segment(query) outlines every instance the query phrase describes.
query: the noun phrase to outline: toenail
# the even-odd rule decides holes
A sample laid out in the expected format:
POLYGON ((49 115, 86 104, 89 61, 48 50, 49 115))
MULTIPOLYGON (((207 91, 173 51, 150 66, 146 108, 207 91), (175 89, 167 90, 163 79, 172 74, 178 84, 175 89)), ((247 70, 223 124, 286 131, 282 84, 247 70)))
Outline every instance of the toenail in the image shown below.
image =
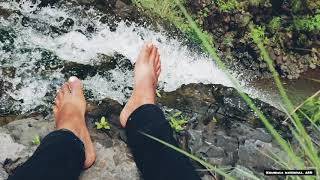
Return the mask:
POLYGON ((69 78, 69 82, 75 82, 78 78, 74 76, 72 76, 69 78))
POLYGON ((154 45, 150 42, 150 43, 147 44, 147 47, 150 48, 154 45))

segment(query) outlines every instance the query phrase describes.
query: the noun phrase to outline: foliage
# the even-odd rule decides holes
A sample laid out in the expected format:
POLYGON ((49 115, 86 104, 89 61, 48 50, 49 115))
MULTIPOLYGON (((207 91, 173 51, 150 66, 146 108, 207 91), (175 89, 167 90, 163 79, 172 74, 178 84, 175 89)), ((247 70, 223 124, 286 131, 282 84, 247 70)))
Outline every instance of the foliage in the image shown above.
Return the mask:
POLYGON ((320 96, 316 97, 308 98, 305 102, 301 109, 312 121, 313 123, 320 124, 320 96))
POLYGON ((215 0, 215 2, 221 12, 228 12, 234 10, 238 7, 238 3, 237 0, 215 0))
POLYGON ((260 41, 260 39, 263 44, 267 44, 269 40, 267 38, 265 35, 265 27, 258 26, 254 26, 256 27, 252 28, 250 34, 254 42, 260 41))
POLYGON ((174 132, 178 132, 178 133, 184 130, 185 129, 185 125, 188 123, 188 119, 187 121, 186 117, 182 116, 182 113, 180 112, 178 112, 174 114, 169 116, 169 123, 171 127, 172 128, 176 131, 174 132))
POLYGON ((278 30, 279 30, 279 29, 281 25, 281 17, 275 17, 269 22, 269 26, 272 31, 275 32, 278 30))
POLYGON ((167 20, 172 23, 183 32, 187 31, 189 29, 189 25, 185 22, 185 18, 182 17, 181 14, 176 11, 177 7, 175 2, 171 0, 133 0, 134 4, 141 9, 147 10, 149 12, 166 20, 167 20))
POLYGON ((36 135, 32 141, 33 144, 37 146, 39 146, 41 144, 41 140, 39 135, 36 135))
MULTIPOLYGON (((168 21, 174 25, 176 27, 182 32, 186 34, 192 41, 201 45, 200 41, 198 37, 194 31, 190 26, 185 17, 177 10, 178 8, 176 3, 175 0, 133 0, 134 4, 141 9, 145 10, 150 13, 168 21)), ((203 18, 207 16, 209 12, 209 9, 204 8, 206 9, 204 11, 199 14, 201 15, 197 18, 198 20, 198 25, 202 24, 203 18)), ((210 40, 211 45, 213 45, 213 39, 212 35, 206 32, 203 32, 210 40)), ((185 0, 181 0, 182 3, 185 3, 185 0)))
POLYGON ((160 90, 156 90, 156 95, 159 99, 160 98, 162 97, 159 91, 160 90))
POLYGON ((313 16, 308 16, 310 15, 300 18, 302 17, 297 18, 293 21, 293 25, 295 29, 300 30, 311 31, 318 30, 319 32, 320 28, 320 12, 317 13, 317 14, 313 16))
POLYGON ((95 125, 98 127, 95 127, 99 130, 100 129, 110 130, 110 127, 108 122, 107 122, 105 117, 103 116, 100 120, 100 122, 95 122, 95 125))
POLYGON ((301 8, 302 7, 301 0, 292 0, 291 3, 292 8, 293 12, 298 12, 301 8))

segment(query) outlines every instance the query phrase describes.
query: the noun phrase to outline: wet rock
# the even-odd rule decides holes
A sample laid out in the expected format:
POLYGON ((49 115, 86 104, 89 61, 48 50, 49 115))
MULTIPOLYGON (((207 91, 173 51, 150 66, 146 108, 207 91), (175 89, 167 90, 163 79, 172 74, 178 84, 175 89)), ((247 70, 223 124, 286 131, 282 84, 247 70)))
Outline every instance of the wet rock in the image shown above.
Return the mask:
POLYGON ((15 67, 2 67, 1 70, 2 70, 2 74, 4 77, 13 78, 15 77, 16 69, 15 67))
MULTIPOLYGON (((235 89, 216 85, 190 84, 184 85, 175 91, 171 92, 161 92, 162 97, 158 100, 161 105, 170 108, 178 109, 195 121, 190 121, 187 130, 187 150, 213 164, 233 167, 242 166, 258 175, 266 166, 270 165, 269 167, 274 166, 274 162, 260 153, 260 151, 267 152, 270 150, 275 153, 283 154, 273 143, 272 136, 267 131, 259 119, 239 96, 235 89), (263 163, 259 160, 262 159, 263 163)), ((277 130, 281 134, 289 140, 291 139, 288 127, 280 123, 285 119, 285 114, 273 107, 254 98, 254 102, 268 118, 271 123, 277 130)))
POLYGON ((243 174, 243 172, 245 172, 249 174, 254 175, 254 173, 252 171, 245 167, 238 165, 232 170, 231 169, 230 175, 236 179, 239 180, 245 180, 249 177, 245 177, 243 174))
POLYGON ((278 166, 275 162, 264 154, 268 154, 270 157, 270 152, 271 152, 284 159, 287 159, 286 153, 283 152, 279 149, 270 143, 266 143, 262 142, 263 141, 248 139, 250 140, 245 140, 244 144, 239 146, 239 153, 238 151, 239 163, 240 165, 244 165, 246 167, 254 167, 262 172, 264 170, 270 168, 277 168, 278 166))
POLYGON ((37 6, 40 7, 52 6, 58 2, 60 1, 58 0, 41 0, 41 3, 37 6))
POLYGON ((91 77, 97 74, 97 67, 91 65, 85 64, 81 64, 74 62, 67 62, 64 66, 61 72, 65 75, 66 78, 73 76, 76 76, 81 79, 85 79, 87 77, 91 77))

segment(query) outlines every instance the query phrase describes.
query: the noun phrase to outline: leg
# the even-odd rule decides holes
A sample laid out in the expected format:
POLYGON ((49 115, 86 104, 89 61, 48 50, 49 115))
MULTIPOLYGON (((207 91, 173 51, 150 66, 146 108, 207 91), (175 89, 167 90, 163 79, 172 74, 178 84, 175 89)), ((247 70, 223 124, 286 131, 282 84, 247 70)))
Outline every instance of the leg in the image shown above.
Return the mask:
POLYGON ((46 179, 77 180, 82 169, 90 167, 93 163, 95 159, 95 153, 93 147, 85 122, 84 116, 86 105, 85 99, 82 90, 80 80, 72 76, 67 84, 66 82, 58 92, 55 100, 54 113, 57 131, 52 132, 44 138, 41 144, 31 158, 27 162, 17 169, 13 175, 9 177, 9 180, 33 179, 38 180, 46 179))
POLYGON ((150 44, 146 44, 143 48, 139 56, 135 66, 134 88, 133 93, 125 107, 121 113, 120 117, 120 121, 123 127, 125 127, 128 138, 128 143, 130 147, 137 165, 141 172, 145 180, 175 180, 179 179, 188 180, 199 180, 200 178, 196 173, 194 168, 187 157, 166 146, 159 143, 139 133, 140 131, 158 138, 173 145, 177 146, 177 143, 173 137, 172 131, 167 120, 166 120, 162 111, 155 105, 155 91, 157 82, 161 69, 159 55, 157 51, 157 48, 150 44))

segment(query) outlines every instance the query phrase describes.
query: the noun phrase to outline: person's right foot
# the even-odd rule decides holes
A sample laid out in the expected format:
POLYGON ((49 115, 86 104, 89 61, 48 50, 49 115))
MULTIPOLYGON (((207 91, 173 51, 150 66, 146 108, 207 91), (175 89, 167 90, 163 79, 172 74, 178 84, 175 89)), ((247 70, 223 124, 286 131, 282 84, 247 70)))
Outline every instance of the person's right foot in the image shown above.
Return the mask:
POLYGON ((160 56, 157 47, 150 43, 146 43, 142 48, 135 64, 134 73, 134 87, 133 92, 127 103, 122 111, 120 115, 120 124, 124 127, 126 126, 127 120, 131 113, 135 110, 142 105, 147 104, 155 104, 155 98, 156 88, 159 76, 161 71, 160 56))
POLYGON ((57 130, 62 129, 67 129, 71 131, 83 142, 85 149, 85 156, 84 169, 88 168, 94 163, 96 156, 94 148, 85 122, 85 116, 84 118, 86 107, 86 102, 83 93, 80 80, 75 77, 71 77, 68 82, 63 85, 57 93, 55 100, 55 105, 53 109, 54 113, 56 128, 57 130))

